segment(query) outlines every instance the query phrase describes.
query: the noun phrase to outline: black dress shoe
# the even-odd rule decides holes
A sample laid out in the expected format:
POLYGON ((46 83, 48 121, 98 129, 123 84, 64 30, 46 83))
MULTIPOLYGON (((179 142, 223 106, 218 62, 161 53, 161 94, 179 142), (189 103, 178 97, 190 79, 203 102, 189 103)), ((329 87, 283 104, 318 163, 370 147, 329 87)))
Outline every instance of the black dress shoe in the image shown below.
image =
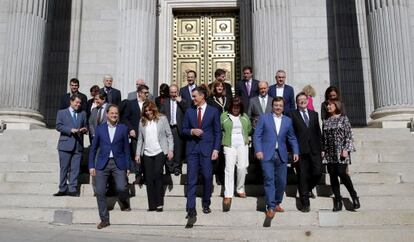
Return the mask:
POLYGON ((56 193, 52 195, 55 196, 67 196, 68 195, 67 192, 63 192, 59 191, 56 193))
POLYGON ((177 168, 174 172, 175 177, 176 176, 179 176, 181 173, 182 172, 178 169, 177 168))
POLYGON ((334 201, 334 206, 332 211, 334 212, 341 211, 342 209, 343 204, 342 203, 342 198, 335 198, 334 201))
POLYGON ((207 214, 211 213, 211 210, 209 206, 205 206, 205 208, 204 206, 202 210, 203 212, 203 213, 207 214))
POLYGON ((193 228, 193 226, 197 220, 197 213, 195 209, 190 209, 187 213, 186 220, 187 218, 187 225, 186 223, 185 228, 193 228))
POLYGON ((151 211, 156 211, 156 208, 150 208, 146 211, 153 212, 151 211))
POLYGON ((73 197, 79 197, 79 193, 75 192, 68 192, 67 195, 73 197))
POLYGON ((360 207, 359 197, 355 196, 356 197, 352 197, 353 204, 353 208, 355 209, 359 209, 360 207))
POLYGON ((163 212, 163 207, 161 206, 162 207, 157 207, 156 210, 156 212, 163 212))
POLYGON ((310 206, 303 206, 301 210, 301 212, 307 213, 310 212, 310 206))
POLYGON ((312 192, 314 191, 310 191, 308 197, 309 195, 309 198, 315 199, 316 197, 314 193, 312 192))
POLYGON ((97 229, 100 229, 110 226, 110 225, 109 221, 102 221, 97 225, 97 229))

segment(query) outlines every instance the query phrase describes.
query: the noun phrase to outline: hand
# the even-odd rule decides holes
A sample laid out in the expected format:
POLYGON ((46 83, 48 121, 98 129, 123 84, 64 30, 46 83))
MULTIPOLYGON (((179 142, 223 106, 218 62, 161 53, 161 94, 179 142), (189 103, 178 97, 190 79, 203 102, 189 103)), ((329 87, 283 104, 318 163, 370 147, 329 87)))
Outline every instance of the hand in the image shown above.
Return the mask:
POLYGON ((71 133, 75 134, 78 133, 79 129, 72 128, 71 131, 71 133))
POLYGON ((182 100, 181 96, 177 96, 176 99, 177 102, 181 102, 182 100))
POLYGON ((213 150, 211 157, 211 160, 217 160, 218 159, 218 155, 220 153, 216 150, 213 150))
POLYGON ((347 150, 342 150, 341 155, 341 156, 346 158, 346 156, 347 158, 349 154, 347 150))
POLYGON ((199 137, 203 134, 203 130, 201 129, 191 129, 191 134, 195 136, 199 137))
POLYGON ((83 127, 79 129, 79 132, 82 133, 86 133, 88 131, 86 127, 83 127))
POLYGON ((299 155, 295 154, 293 156, 293 162, 298 162, 299 160, 299 155))
POLYGON ((174 151, 169 151, 167 155, 167 159, 171 161, 172 160, 174 155, 173 152, 174 151))
POLYGON ((140 155, 136 155, 135 158, 135 162, 138 164, 142 163, 140 161, 140 155))
POLYGON ((256 158, 259 160, 263 160, 264 156, 263 152, 257 152, 256 154, 256 158))
POLYGON ((136 138, 136 134, 135 130, 130 130, 129 135, 131 137, 132 137, 136 138))
POLYGON ((129 176, 130 172, 130 170, 127 170, 126 173, 127 176, 129 176))
POLYGON ((89 174, 94 177, 95 175, 96 177, 96 172, 95 168, 91 168, 90 170, 89 168, 89 174))

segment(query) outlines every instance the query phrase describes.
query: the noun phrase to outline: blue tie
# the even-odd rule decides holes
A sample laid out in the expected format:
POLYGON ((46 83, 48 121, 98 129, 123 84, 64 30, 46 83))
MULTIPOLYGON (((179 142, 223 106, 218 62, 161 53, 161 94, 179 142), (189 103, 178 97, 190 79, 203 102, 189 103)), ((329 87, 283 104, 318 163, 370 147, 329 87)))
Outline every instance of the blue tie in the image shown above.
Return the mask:
POLYGON ((77 116, 75 111, 73 111, 72 117, 75 125, 77 125, 77 116))
POLYGON ((303 116, 306 126, 309 126, 309 118, 305 110, 302 110, 303 114, 303 116))

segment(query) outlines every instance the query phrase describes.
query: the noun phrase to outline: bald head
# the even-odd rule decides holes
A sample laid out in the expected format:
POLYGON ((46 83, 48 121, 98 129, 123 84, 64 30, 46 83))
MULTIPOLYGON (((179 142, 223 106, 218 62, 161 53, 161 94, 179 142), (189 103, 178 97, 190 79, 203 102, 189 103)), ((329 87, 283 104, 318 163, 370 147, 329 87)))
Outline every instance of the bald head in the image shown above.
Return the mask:
POLYGON ((260 81, 258 85, 259 89, 259 92, 260 96, 266 96, 268 92, 268 82, 266 81, 260 81))

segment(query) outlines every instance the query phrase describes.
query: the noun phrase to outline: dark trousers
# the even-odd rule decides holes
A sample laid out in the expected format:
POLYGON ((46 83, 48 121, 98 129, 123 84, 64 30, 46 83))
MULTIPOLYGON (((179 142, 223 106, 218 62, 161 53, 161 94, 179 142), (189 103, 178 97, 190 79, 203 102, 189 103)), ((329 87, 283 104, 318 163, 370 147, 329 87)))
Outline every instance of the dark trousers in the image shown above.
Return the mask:
POLYGON ((144 168, 145 170, 146 185, 148 201, 148 206, 150 210, 164 205, 163 188, 163 168, 166 158, 163 151, 155 156, 148 156, 144 155, 142 160, 145 164, 144 168))
POLYGON ((339 199, 341 198, 340 189, 340 184, 338 178, 340 178, 342 182, 345 186, 352 197, 356 197, 357 195, 356 191, 354 189, 352 181, 348 173, 347 172, 347 164, 331 163, 327 165, 327 169, 330 177, 330 181, 333 194, 334 194, 335 198, 339 199))
POLYGON ((127 203, 128 195, 126 170, 121 170, 117 167, 114 159, 109 159, 108 162, 103 170, 96 170, 95 185, 96 183, 96 195, 98 206, 100 219, 103 221, 109 221, 109 213, 107 207, 106 198, 106 194, 108 178, 112 176, 115 183, 116 190, 121 204, 121 206, 128 206, 127 203))
POLYGON ((167 160, 166 163, 167 170, 172 173, 176 171, 176 170, 181 171, 182 163, 184 158, 185 150, 185 143, 183 139, 179 134, 178 130, 178 126, 174 125, 175 126, 171 126, 172 136, 173 134, 174 148, 174 156, 172 160, 171 161, 167 160))
POLYGON ((320 156, 313 156, 309 154, 301 154, 298 162, 294 163, 294 167, 296 171, 298 180, 298 185, 299 193, 301 197, 302 203, 307 206, 309 205, 309 192, 316 186, 319 181, 321 177, 321 163, 320 156))
POLYGON ((199 150, 199 146, 187 156, 187 202, 186 206, 187 210, 195 209, 196 203, 196 191, 198 178, 198 174, 201 173, 203 178, 203 189, 202 206, 206 207, 210 206, 211 202, 212 182, 212 165, 211 156, 203 156, 199 150))
POLYGON ((80 167, 81 157, 82 159, 82 153, 76 150, 76 147, 75 150, 70 152, 64 151, 59 150, 60 173, 59 186, 59 192, 77 192, 78 179, 80 167))

